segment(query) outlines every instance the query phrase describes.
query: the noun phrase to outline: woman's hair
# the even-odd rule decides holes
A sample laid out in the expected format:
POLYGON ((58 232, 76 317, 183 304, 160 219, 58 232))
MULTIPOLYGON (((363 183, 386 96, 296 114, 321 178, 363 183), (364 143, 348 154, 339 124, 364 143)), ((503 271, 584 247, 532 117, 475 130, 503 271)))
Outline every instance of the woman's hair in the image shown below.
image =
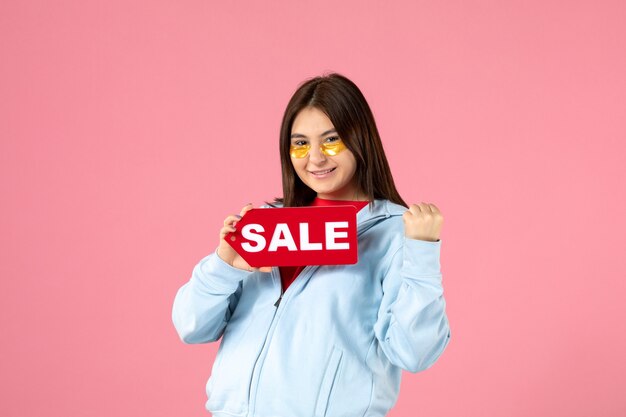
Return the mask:
POLYGON ((365 193, 371 205, 374 199, 387 199, 402 206, 408 207, 396 189, 383 148, 371 109, 362 93, 354 83, 344 76, 337 73, 331 73, 304 80, 290 99, 284 114, 280 131, 280 155, 282 171, 283 198, 276 198, 274 203, 281 203, 285 207, 309 206, 317 193, 301 181, 294 169, 290 158, 291 130, 294 119, 301 110, 307 107, 314 107, 325 113, 334 126, 338 135, 353 154, 356 160, 356 169, 355 174, 357 187, 365 193))

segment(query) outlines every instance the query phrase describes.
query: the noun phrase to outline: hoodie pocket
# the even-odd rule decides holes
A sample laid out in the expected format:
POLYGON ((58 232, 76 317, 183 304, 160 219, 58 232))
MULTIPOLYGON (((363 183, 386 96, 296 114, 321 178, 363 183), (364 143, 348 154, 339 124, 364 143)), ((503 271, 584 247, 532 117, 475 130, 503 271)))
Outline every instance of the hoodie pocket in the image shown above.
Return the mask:
POLYGON ((320 389, 316 403, 315 412, 315 417, 325 417, 329 400, 332 390, 340 365, 343 352, 334 345, 320 386, 320 389))

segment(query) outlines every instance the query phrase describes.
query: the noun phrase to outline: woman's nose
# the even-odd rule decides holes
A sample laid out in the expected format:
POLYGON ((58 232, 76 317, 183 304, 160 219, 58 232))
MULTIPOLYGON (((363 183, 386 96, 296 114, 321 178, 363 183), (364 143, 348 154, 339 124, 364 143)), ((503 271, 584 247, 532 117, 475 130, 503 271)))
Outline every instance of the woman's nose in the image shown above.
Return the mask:
POLYGON ((312 146, 310 150, 309 149, 309 154, 310 162, 311 162, 317 165, 322 165, 326 160, 326 156, 322 151, 320 146, 312 146))

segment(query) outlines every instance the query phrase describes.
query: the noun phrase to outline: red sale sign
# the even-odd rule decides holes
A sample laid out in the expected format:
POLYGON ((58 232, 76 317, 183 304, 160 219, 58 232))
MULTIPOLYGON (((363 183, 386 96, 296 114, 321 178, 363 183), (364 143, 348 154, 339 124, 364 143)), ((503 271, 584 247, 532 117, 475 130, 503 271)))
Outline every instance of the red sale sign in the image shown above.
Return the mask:
POLYGON ((351 206, 270 208, 258 208, 249 210, 236 225, 237 230, 226 235, 225 239, 241 257, 253 267, 355 264, 358 260, 356 224, 357 207, 351 206))

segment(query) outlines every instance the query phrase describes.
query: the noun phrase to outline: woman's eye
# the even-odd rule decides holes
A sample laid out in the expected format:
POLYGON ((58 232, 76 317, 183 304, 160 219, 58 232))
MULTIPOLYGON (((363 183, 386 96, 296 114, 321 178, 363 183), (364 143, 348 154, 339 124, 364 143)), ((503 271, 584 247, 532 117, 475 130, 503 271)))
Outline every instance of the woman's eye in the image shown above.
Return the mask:
POLYGON ((326 140, 326 142, 331 143, 336 142, 340 140, 342 140, 337 136, 331 136, 333 137, 328 137, 326 140))
POLYGON ((296 141, 292 144, 295 146, 300 147, 306 145, 306 142, 304 141, 296 141))

